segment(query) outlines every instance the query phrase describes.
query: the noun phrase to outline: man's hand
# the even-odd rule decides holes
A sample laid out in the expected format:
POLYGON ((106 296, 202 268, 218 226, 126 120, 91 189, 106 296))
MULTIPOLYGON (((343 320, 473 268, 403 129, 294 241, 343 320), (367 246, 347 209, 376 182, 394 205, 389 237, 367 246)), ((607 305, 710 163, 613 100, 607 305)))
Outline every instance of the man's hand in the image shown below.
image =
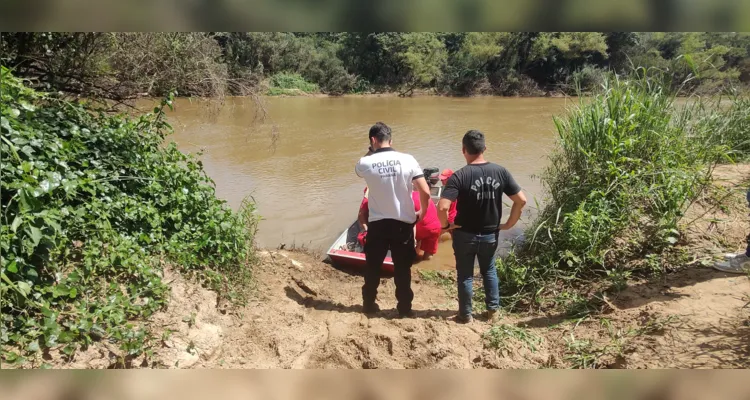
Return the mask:
POLYGON ((458 225, 456 225, 453 223, 449 223, 448 227, 446 228, 442 228, 441 226, 441 234, 452 231, 453 230, 462 227, 458 225))
POLYGON ((414 222, 420 222, 423 218, 425 214, 425 210, 424 209, 420 209, 420 210, 415 212, 416 214, 416 221, 414 222))
POLYGON ((508 230, 512 228, 519 220, 522 214, 522 210, 526 203, 526 199, 525 195, 523 191, 519 191, 516 195, 509 196, 513 203, 511 210, 510 215, 507 221, 499 226, 499 230, 508 230))

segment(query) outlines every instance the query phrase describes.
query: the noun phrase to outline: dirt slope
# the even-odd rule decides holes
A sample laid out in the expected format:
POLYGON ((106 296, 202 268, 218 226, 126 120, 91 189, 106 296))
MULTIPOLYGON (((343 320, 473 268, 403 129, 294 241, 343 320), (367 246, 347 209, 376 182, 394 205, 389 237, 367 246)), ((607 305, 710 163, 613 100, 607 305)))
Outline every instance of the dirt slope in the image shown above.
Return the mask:
MULTIPOLYGON (((506 316, 496 324, 525 333, 533 339, 523 340, 518 333, 504 336, 505 348, 491 348, 482 337, 493 325, 479 319, 465 326, 452 321, 456 304, 443 288, 417 278, 414 284, 416 319, 398 319, 395 309, 393 280, 384 280, 379 298, 383 310, 379 316, 367 317, 360 312, 360 289, 363 279, 335 269, 305 254, 282 252, 266 252, 257 276, 264 284, 256 301, 247 307, 243 316, 214 322, 198 320, 191 336, 200 339, 202 330, 217 341, 214 347, 199 345, 192 358, 184 351, 160 353, 161 365, 168 367, 223 368, 529 368, 552 367, 678 368, 750 367, 750 310, 745 306, 750 300, 750 281, 745 276, 730 276, 705 268, 693 268, 668 276, 664 282, 636 284, 612 301, 614 309, 604 315, 579 321, 567 321, 557 316, 506 316)), ((176 346, 185 346, 185 340, 175 340, 176 346)))

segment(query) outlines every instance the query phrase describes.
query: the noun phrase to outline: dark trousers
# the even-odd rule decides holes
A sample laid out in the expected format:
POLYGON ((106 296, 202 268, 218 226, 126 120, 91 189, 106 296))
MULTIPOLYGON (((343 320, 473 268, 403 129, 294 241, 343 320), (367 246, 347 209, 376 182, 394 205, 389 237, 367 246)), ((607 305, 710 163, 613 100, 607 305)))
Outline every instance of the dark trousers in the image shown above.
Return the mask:
POLYGON ((367 263, 367 268, 365 274, 365 282, 362 288, 363 301, 365 305, 375 303, 381 275, 382 266, 389 249, 394 265, 394 279, 396 288, 397 310, 402 313, 411 311, 413 292, 411 288, 411 267, 416 256, 413 228, 414 225, 391 219, 370 222, 365 245, 365 252, 367 263))

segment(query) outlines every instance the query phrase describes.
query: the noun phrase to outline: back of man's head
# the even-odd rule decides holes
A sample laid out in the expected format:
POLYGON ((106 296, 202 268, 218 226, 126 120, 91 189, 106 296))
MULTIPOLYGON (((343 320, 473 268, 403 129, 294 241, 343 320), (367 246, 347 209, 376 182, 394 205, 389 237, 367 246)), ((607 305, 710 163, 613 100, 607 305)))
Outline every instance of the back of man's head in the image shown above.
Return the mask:
POLYGON ((372 126, 369 131, 369 138, 376 138, 377 142, 382 143, 387 142, 391 140, 391 128, 382 122, 378 122, 372 126))
POLYGON ((464 148, 468 154, 473 155, 477 155, 481 154, 485 151, 486 147, 485 142, 485 138, 484 134, 477 130, 469 130, 464 136, 462 142, 464 148))

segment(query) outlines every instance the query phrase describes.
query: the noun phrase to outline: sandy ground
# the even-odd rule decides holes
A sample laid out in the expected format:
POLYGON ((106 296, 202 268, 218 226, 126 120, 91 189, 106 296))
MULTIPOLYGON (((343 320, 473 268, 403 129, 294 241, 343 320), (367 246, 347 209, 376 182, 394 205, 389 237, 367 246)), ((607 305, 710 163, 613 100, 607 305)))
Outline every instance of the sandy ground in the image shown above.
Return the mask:
MULTIPOLYGON (((396 316, 393 279, 383 278, 379 293, 380 314, 368 317, 361 312, 362 277, 351 271, 340 270, 307 253, 284 251, 261 251, 255 274, 258 284, 250 304, 234 313, 218 306, 216 294, 185 281, 178 275, 165 271, 173 289, 169 308, 148 322, 157 334, 154 355, 126 361, 128 367, 177 368, 660 368, 750 368, 750 279, 746 276, 721 273, 708 267, 712 258, 740 249, 750 228, 742 193, 734 182, 750 181, 750 167, 722 167, 716 174, 719 184, 715 190, 729 193, 716 202, 717 195, 708 196, 693 205, 685 218, 687 236, 681 245, 691 252, 694 261, 651 281, 631 281, 627 289, 604 300, 606 306, 601 313, 578 319, 567 318, 564 313, 524 314, 504 314, 494 324, 477 317, 471 324, 459 324, 453 320, 457 307, 453 273, 446 273, 441 282, 413 270, 415 319, 401 319, 396 316)), ((78 354, 73 361, 55 367, 102 368, 117 366, 116 350, 98 345, 78 354)))
POLYGON ((444 289, 415 275, 414 282, 416 319, 398 319, 395 308, 393 280, 384 278, 379 297, 382 312, 369 318, 361 313, 360 300, 361 277, 336 269, 306 254, 281 251, 263 253, 264 261, 258 271, 258 280, 264 283, 253 303, 236 316, 224 316, 215 309, 215 295, 201 289, 196 293, 181 290, 192 285, 177 284, 171 314, 163 315, 159 321, 178 321, 175 332, 153 358, 151 367, 206 368, 556 368, 579 367, 624 368, 750 368, 750 280, 745 276, 731 276, 703 267, 694 267, 669 275, 661 281, 636 283, 609 302, 614 306, 603 314, 579 320, 567 320, 561 315, 504 315, 495 325, 523 333, 533 339, 523 340, 518 334, 505 336, 501 348, 491 347, 484 336, 494 325, 478 318, 465 326, 454 321, 456 302, 444 289), (192 326, 185 322, 192 311, 198 316, 192 326))

